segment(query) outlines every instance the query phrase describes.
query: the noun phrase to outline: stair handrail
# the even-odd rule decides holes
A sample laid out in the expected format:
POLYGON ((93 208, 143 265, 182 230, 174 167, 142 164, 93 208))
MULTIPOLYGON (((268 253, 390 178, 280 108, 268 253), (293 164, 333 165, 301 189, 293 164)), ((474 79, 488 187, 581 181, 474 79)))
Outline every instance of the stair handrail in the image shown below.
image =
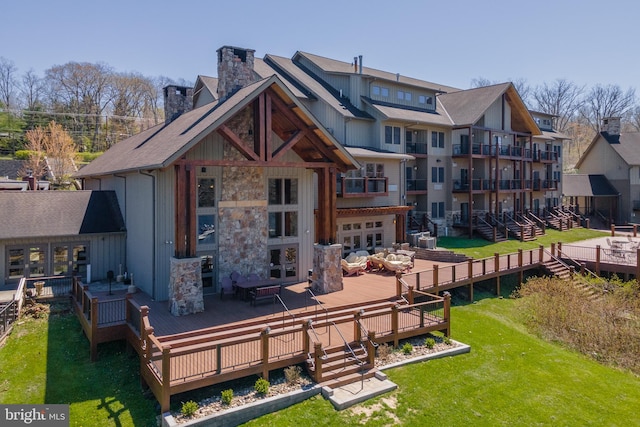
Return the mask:
MULTIPOLYGON (((356 321, 362 332, 361 335, 361 343, 360 341, 361 346, 365 352, 366 354, 367 352, 365 347, 362 343, 363 339, 369 340, 369 334, 368 330, 364 325, 359 318, 356 321)), ((379 345, 375 341, 371 341, 374 348, 377 348, 379 345)))
MULTIPOLYGON (((283 307, 284 309, 289 315, 292 319, 293 323, 294 321, 295 323, 296 317, 293 313, 291 313, 287 306, 278 294, 275 294, 275 296, 283 307)), ((283 321, 282 319, 283 325, 285 320, 284 317, 284 311, 283 313, 283 321)))
MULTIPOLYGON (((315 338, 316 342, 320 343, 322 342, 319 337, 313 326, 313 321, 312 319, 308 319, 307 323, 308 327, 308 332, 312 333, 314 338, 315 338)), ((328 358, 328 354, 327 354, 325 349, 324 346, 321 346, 321 349, 324 355, 325 356, 320 356, 323 360, 328 358)), ((308 353, 310 361, 312 359, 311 354, 312 353, 308 353)))
MULTIPOLYGON (((341 338, 346 348, 356 362, 359 366, 363 366, 365 363, 359 359, 352 348, 346 340, 335 323, 334 321, 329 321, 329 324, 333 326, 336 330, 341 338)), ((345 365, 346 363, 346 356, 345 358, 345 365)))
POLYGON ((326 315, 325 321, 328 322, 329 314, 329 312, 327 308, 318 301, 317 297, 310 287, 306 287, 307 292, 311 294, 311 298, 316 302, 316 312, 319 305, 325 312, 325 317, 326 315))
POLYGON ((538 227, 540 227, 542 230, 544 232, 546 228, 546 225, 544 221, 533 213, 534 212, 528 211, 527 214, 528 217, 532 218, 535 223, 537 223, 538 227))
MULTIPOLYGON (((607 281, 590 270, 588 268, 584 267, 584 271, 585 271, 599 281, 603 283, 607 283, 607 281)), ((563 256, 571 261, 575 264, 577 265, 581 265, 578 261, 572 258, 572 257, 561 250, 560 251, 560 252, 563 256)))

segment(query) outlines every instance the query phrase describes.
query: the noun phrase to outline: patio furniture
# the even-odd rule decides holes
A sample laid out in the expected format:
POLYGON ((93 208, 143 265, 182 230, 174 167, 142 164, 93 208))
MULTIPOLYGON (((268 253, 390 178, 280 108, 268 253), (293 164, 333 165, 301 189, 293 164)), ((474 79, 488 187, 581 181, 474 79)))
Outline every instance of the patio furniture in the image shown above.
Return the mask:
POLYGON ((280 283, 272 279, 262 279, 258 281, 252 281, 244 280, 246 281, 236 283, 236 287, 238 292, 242 299, 247 301, 251 301, 252 292, 264 287, 275 286, 275 285, 280 286, 280 283))
POLYGON ((235 286, 234 286, 231 278, 229 277, 223 277, 221 280, 220 289, 221 295, 220 293, 220 298, 223 299, 224 295, 229 295, 235 296, 235 286))
POLYGON ((366 265, 366 258, 364 264, 358 260, 358 261, 351 263, 346 260, 348 259, 342 259, 341 262, 342 269, 345 276, 359 275, 361 273, 365 271, 366 265))
POLYGON ((262 301, 273 301, 276 295, 280 295, 281 289, 281 285, 277 284, 279 285, 274 285, 259 287, 250 292, 250 299, 251 305, 256 306, 256 304, 262 301))

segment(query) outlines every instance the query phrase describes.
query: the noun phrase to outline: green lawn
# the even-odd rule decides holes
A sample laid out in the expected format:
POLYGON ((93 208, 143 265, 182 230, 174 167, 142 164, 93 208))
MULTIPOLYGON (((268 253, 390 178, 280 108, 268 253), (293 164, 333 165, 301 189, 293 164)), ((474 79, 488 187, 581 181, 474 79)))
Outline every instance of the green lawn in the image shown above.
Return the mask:
POLYGON ((518 301, 509 299, 487 298, 471 304, 452 307, 452 337, 472 346, 471 353, 394 369, 385 372, 400 387, 396 391, 364 403, 373 412, 367 416, 360 410, 334 411, 330 404, 320 398, 310 400, 277 413, 268 415, 247 423, 248 426, 344 426, 353 425, 383 426, 391 424, 396 416, 400 425, 417 426, 487 426, 574 425, 579 426, 598 425, 617 426, 640 425, 640 378, 628 373, 603 366, 579 354, 569 351, 558 345, 546 342, 528 333, 519 320, 518 301))
MULTIPOLYGON (((25 404, 51 403, 70 404, 70 426, 155 426, 155 400, 143 398, 138 377, 139 361, 135 352, 127 352, 123 342, 100 345, 100 360, 92 364, 89 359, 89 345, 75 316, 70 314, 35 319, 22 316, 7 342, 0 350, 0 403, 25 404)), ((53 309, 59 309, 60 305, 55 305, 53 309)))
POLYGON ((466 237, 438 237, 438 246, 478 259, 484 258, 492 256, 496 253, 504 254, 517 252, 518 249, 526 250, 536 248, 541 245, 548 247, 553 243, 561 242, 568 243, 610 235, 609 233, 599 230, 595 230, 580 228, 562 232, 551 229, 546 229, 546 234, 531 242, 521 242, 517 240, 508 240, 503 242, 493 243, 483 239, 477 238, 470 239, 466 237))

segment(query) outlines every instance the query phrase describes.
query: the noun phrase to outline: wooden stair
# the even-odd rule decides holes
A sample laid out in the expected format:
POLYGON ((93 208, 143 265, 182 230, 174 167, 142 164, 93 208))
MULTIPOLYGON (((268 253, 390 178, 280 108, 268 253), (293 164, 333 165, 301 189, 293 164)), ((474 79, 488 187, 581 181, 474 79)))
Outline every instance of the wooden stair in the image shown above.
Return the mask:
MULTIPOLYGON (((353 342, 348 344, 353 352, 353 354, 345 345, 324 349, 327 355, 322 361, 322 374, 318 381, 321 385, 335 388, 361 380, 370 378, 375 375, 376 369, 367 362, 367 354, 366 349, 359 343, 353 342)), ((311 377, 316 378, 316 367, 311 357, 307 361, 307 369, 311 377)))
MULTIPOLYGON (((493 242, 494 241, 493 234, 494 227, 493 227, 488 224, 483 222, 479 222, 474 228, 475 231, 478 235, 486 240, 493 242)), ((507 241, 507 238, 502 231, 498 228, 496 231, 496 237, 495 242, 503 241, 507 241)))
POLYGON ((543 265, 543 269, 552 276, 567 281, 571 280, 571 275, 570 271, 566 266, 554 259, 544 261, 543 265))

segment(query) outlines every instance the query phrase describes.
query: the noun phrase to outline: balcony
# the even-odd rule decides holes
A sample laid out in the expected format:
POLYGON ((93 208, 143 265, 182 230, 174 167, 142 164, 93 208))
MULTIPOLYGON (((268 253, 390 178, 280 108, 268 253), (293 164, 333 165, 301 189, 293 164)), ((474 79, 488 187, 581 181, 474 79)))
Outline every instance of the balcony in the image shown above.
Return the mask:
POLYGON ((457 179, 453 181, 453 192, 468 192, 471 184, 471 188, 474 192, 491 191, 495 189, 494 181, 489 179, 472 179, 470 185, 468 182, 457 179))
POLYGON ((558 153, 553 151, 546 151, 538 150, 533 152, 533 160, 537 162, 546 163, 551 163, 558 162, 558 153))
POLYGON ((388 196, 388 178, 371 178, 367 177, 355 178, 339 177, 337 183, 337 193, 338 197, 348 198, 359 197, 365 197, 388 196))
POLYGON ((425 143, 419 143, 407 142, 406 145, 406 153, 408 154, 427 155, 427 146, 429 146, 425 143))
POLYGON ((487 157, 494 156, 497 154, 501 157, 521 158, 530 159, 533 157, 530 149, 526 149, 520 146, 502 145, 497 146, 480 143, 475 143, 470 146, 469 144, 454 144, 452 147, 452 156, 455 157, 467 156, 470 154, 474 157, 487 157))
POLYGON ((427 179, 406 179, 406 190, 407 194, 427 194, 427 179))
POLYGON ((548 180, 534 179, 533 182, 533 189, 534 191, 538 191, 557 190, 558 188, 558 180, 548 180))

